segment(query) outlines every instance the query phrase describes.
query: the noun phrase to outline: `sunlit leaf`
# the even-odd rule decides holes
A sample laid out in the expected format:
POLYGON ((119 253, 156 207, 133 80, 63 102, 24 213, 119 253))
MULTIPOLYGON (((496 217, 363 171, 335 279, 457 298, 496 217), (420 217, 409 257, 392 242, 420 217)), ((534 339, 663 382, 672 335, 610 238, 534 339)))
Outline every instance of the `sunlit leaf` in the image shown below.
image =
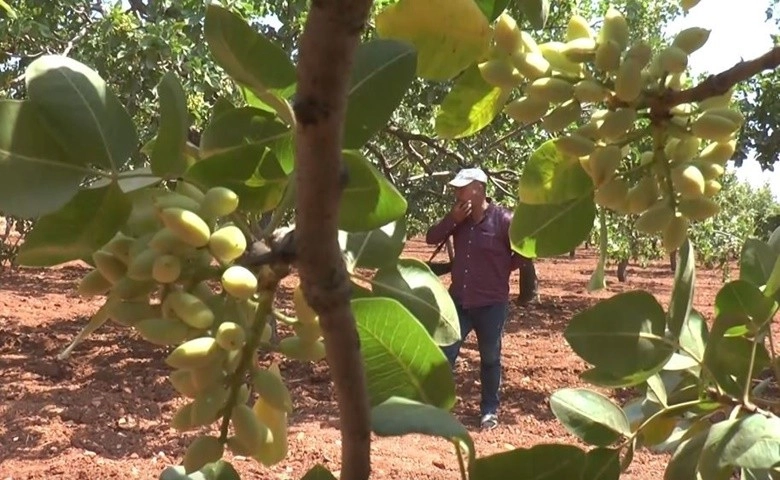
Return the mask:
POLYGON ((361 268, 380 268, 396 264, 405 244, 406 238, 406 218, 402 217, 397 220, 367 232, 353 232, 339 231, 339 243, 342 250, 350 253, 355 263, 354 267, 361 268))
POLYGON ((372 297, 353 299, 351 303, 357 326, 362 353, 365 363, 370 403, 374 407, 394 396, 403 397, 448 410, 455 404, 455 386, 449 363, 441 350, 433 341, 424 328, 401 303, 391 298, 372 297))
POLYGON ((375 22, 378 34, 381 38, 395 39, 409 42, 414 45, 418 53, 417 68, 417 75, 428 80, 446 80, 452 78, 474 62, 487 51, 491 37, 491 30, 487 20, 473 0, 401 0, 384 8, 377 14, 375 22))
POLYGON ((439 346, 449 345, 460 339, 461 335, 459 319, 455 305, 447 289, 425 263, 417 259, 411 258, 402 258, 395 264, 379 269, 371 280, 374 294, 394 298, 404 305, 425 328, 439 346))
POLYGON ((596 212, 596 208, 591 194, 577 199, 557 204, 532 205, 518 202, 515 208, 513 219, 510 228, 510 239, 513 249, 528 258, 547 257, 555 256, 567 253, 577 247, 586 239, 593 228, 596 212))
POLYGON ((435 120, 435 127, 436 133, 439 137, 449 139, 466 137, 474 134, 489 125, 502 110, 509 97, 509 92, 492 86, 486 82, 475 64, 469 67, 457 79, 454 85, 442 102, 435 120))
POLYGON ((593 183, 589 176, 582 167, 577 157, 562 154, 555 145, 554 140, 549 140, 544 143, 533 152, 524 167, 518 186, 518 197, 524 204, 557 204, 577 199, 593 191, 593 183))

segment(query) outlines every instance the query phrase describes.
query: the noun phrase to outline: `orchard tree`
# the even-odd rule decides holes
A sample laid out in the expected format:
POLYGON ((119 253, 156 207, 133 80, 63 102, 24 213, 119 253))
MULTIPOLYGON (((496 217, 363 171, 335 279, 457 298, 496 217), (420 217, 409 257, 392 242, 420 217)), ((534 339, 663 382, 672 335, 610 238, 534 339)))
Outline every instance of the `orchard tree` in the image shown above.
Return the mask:
MULTIPOLYGON (((0 101, 0 209, 17 216, 40 218, 19 251, 21 266, 50 266, 81 259, 94 267, 77 286, 81 295, 102 297, 105 301, 61 357, 65 359, 83 337, 110 319, 165 350, 172 385, 187 401, 171 420, 176 430, 201 432, 188 447, 181 466, 165 469, 160 478, 239 478, 224 454, 226 450, 272 466, 287 456, 287 415, 294 405, 277 365, 259 366, 258 348, 303 361, 327 360, 336 393, 342 437, 341 479, 369 478, 371 435, 429 434, 451 440, 462 478, 619 478, 641 446, 673 452, 665 479, 723 479, 738 471, 744 479, 777 475, 780 424, 767 391, 780 377, 771 333, 780 287, 780 229, 766 241, 747 239, 741 252, 739 279, 725 284, 718 294, 711 326, 692 305, 696 257, 689 225, 718 215, 723 165, 733 156, 743 117, 730 102, 735 85, 780 64, 780 47, 693 86, 685 75, 689 55, 706 43, 709 31, 694 27, 657 46, 632 33, 624 13, 609 5, 598 23, 573 11, 553 41, 539 41, 529 32, 542 29, 550 17, 548 1, 524 0, 512 16, 501 2, 400 0, 373 10, 371 1, 324 0, 311 3, 294 57, 228 7, 207 4, 203 31, 211 57, 246 95, 244 102, 215 102, 197 142, 187 141, 192 120, 186 90, 176 72, 166 71, 155 86, 160 124, 150 142, 139 141, 139 128, 107 82, 91 66, 64 55, 40 55, 24 68, 25 97, 0 101), (565 254, 590 236, 597 211, 636 216, 635 229, 658 238, 665 252, 679 251, 672 301, 665 308, 649 291, 637 290, 615 295, 575 315, 563 333, 569 345, 590 367, 581 378, 596 387, 632 388, 638 395, 623 406, 588 388, 561 388, 549 398, 553 414, 588 448, 551 442, 482 457, 465 427, 449 412, 455 403, 454 380, 440 347, 460 337, 455 307, 441 282, 424 263, 402 256, 409 201, 363 153, 373 136, 392 128, 393 116, 416 79, 453 83, 442 106, 452 130, 435 135, 452 139, 478 134, 503 112, 520 126, 536 123, 546 132, 519 173, 511 246, 531 258, 565 254), (295 268, 301 280, 294 293, 295 315, 288 318, 276 309, 277 286, 295 268), (269 319, 289 323, 294 334, 271 343, 269 319), (125 169, 142 144, 150 159, 149 167, 125 169), (270 211, 271 221, 260 231, 247 218, 270 211), (368 21, 375 25, 377 38, 360 39, 368 21)), ((321 466, 315 466, 306 478, 334 478, 321 466)), ((599 242, 608 240, 602 220, 599 242)), ((685 10, 699 2, 684 0, 685 10)))

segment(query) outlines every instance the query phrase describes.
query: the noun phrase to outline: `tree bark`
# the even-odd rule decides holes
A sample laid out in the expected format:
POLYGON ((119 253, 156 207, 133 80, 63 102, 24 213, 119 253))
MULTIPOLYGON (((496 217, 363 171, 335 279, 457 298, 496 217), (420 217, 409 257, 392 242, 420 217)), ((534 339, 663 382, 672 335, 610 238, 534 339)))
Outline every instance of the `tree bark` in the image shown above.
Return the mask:
POLYGON ((370 474, 370 414, 365 375, 356 325, 351 309, 351 285, 337 240, 338 220, 342 189, 340 178, 342 159, 342 137, 348 90, 355 52, 372 4, 372 0, 313 0, 300 42, 297 76, 298 83, 294 108, 296 120, 296 231, 297 264, 305 298, 319 315, 326 349, 326 357, 335 389, 340 416, 340 426, 342 438, 341 480, 366 480, 370 474))

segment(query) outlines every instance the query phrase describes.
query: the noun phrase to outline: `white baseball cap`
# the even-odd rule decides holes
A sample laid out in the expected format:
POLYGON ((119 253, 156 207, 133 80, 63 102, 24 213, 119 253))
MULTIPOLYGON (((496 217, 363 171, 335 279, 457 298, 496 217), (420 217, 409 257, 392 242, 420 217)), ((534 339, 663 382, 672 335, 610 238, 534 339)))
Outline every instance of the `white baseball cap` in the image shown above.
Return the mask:
POLYGON ((487 176, 483 170, 479 168, 466 168, 459 171, 455 178, 450 181, 449 184, 455 187, 462 187, 467 185, 474 181, 477 181, 486 184, 488 179, 487 176))

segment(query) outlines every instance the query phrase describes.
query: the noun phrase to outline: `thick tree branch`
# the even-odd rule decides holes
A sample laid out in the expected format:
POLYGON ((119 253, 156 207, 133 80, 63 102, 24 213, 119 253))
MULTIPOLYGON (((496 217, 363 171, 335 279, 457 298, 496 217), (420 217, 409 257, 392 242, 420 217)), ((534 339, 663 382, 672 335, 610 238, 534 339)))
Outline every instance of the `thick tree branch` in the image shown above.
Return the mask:
POLYGON ((699 84, 692 88, 680 91, 667 91, 660 99, 660 103, 665 106, 673 106, 685 103, 699 102, 713 96, 722 95, 735 85, 746 80, 763 71, 777 68, 780 63, 780 46, 776 46, 761 56, 749 61, 743 61, 720 73, 710 76, 699 84))
POLYGON ((372 0, 313 0, 300 42, 297 76, 298 84, 294 109, 296 120, 296 179, 297 183, 296 224, 297 264, 305 297, 319 316, 326 348, 326 357, 334 384, 340 413, 342 442, 341 480, 367 480, 370 473, 370 414, 365 375, 357 330, 351 307, 351 285, 338 243, 338 220, 342 189, 340 179, 342 156, 342 138, 348 88, 355 52, 372 4, 372 0))

